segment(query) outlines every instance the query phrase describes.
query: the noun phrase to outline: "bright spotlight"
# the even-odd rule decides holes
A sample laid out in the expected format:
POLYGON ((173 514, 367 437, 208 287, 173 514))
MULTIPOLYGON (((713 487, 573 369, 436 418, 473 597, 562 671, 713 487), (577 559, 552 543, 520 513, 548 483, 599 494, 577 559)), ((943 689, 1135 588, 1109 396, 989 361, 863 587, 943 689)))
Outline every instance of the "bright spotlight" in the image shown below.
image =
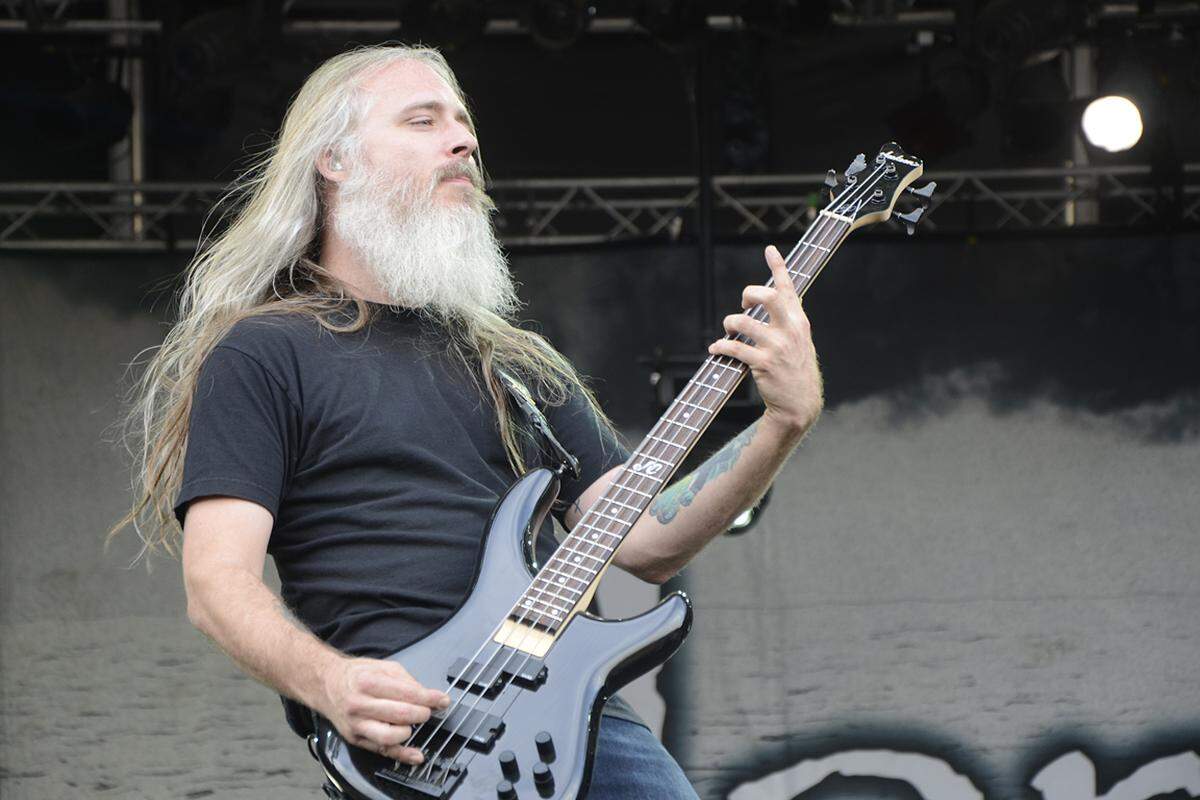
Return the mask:
POLYGON ((1086 108, 1082 117, 1082 127, 1087 140, 1093 145, 1109 152, 1119 152, 1133 147, 1140 140, 1143 130, 1141 115, 1136 105, 1127 98, 1119 96, 1105 96, 1092 101, 1086 108))

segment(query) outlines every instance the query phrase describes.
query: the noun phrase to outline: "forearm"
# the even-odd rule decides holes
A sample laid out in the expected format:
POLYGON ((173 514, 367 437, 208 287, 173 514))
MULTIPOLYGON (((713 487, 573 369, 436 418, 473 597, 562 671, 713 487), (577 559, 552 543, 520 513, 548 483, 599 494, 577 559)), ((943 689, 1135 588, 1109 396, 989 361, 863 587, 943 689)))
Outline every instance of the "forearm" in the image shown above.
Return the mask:
POLYGON ((663 490, 631 530, 615 557, 618 565, 646 579, 660 583, 673 576, 713 538, 727 530, 737 516, 755 504, 763 495, 784 463, 802 439, 806 429, 777 421, 768 414, 739 434, 694 471, 663 490))
POLYGON ((193 624, 228 654, 243 671, 282 694, 319 710, 323 708, 327 699, 323 679, 330 667, 345 656, 316 637, 291 616, 280 598, 256 576, 241 567, 210 567, 202 578, 191 577, 188 581, 188 614, 193 624))

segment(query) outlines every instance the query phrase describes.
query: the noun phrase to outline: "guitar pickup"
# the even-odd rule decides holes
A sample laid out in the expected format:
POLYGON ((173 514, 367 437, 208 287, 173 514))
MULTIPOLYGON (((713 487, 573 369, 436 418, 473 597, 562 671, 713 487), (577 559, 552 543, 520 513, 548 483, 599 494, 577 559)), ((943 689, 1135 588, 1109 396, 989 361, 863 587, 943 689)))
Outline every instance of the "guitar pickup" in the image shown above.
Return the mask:
POLYGON ((510 681, 522 689, 535 690, 546 682, 547 671, 542 660, 530 658, 527 654, 504 647, 499 656, 490 660, 486 666, 473 661, 469 663, 466 658, 459 658, 450 667, 447 678, 454 686, 475 694, 480 694, 489 699, 497 696, 510 681), (505 666, 509 661, 516 662, 511 666, 505 666))
POLYGON ((441 729, 433 734, 436 739, 443 733, 455 740, 465 740, 465 746, 482 753, 488 752, 504 729, 504 723, 499 717, 479 709, 471 709, 464 702, 452 706, 448 713, 433 713, 431 719, 443 721, 435 727, 441 729))

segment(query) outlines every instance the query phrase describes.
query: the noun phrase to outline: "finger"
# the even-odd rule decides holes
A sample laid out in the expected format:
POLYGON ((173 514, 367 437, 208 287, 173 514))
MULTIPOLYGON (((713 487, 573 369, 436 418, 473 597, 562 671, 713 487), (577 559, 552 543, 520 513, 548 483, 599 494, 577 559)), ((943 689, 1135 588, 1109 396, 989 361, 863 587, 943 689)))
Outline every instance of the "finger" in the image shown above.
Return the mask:
MULTIPOLYGON (((408 726, 396 726, 368 719, 355 727, 359 735, 354 745, 382 755, 400 760, 402 755, 409 757, 416 756, 423 759, 418 749, 405 747, 405 743, 412 737, 412 728, 408 726)), ((411 761, 408 763, 421 763, 418 761, 411 761)))
POLYGON ((401 665, 393 661, 385 660, 384 663, 388 664, 403 684, 411 690, 410 696, 402 699, 434 709, 447 708, 452 700, 446 692, 424 687, 401 665))
POLYGON ((789 315, 795 309, 799 307, 799 299, 795 289, 795 284, 783 257, 774 245, 767 247, 766 256, 777 291, 773 298, 769 298, 764 304, 773 320, 781 321, 789 315))
POLYGON ((708 349, 711 354, 729 356, 741 361, 751 367, 761 366, 764 356, 759 350, 744 343, 729 339, 721 339, 710 345, 708 349))
POLYGON ((741 335, 749 339, 751 345, 761 345, 774 343, 774 333, 764 321, 757 320, 745 314, 735 314, 724 317, 723 326, 730 335, 741 335))
POLYGON ((449 696, 444 692, 423 687, 410 677, 400 677, 395 673, 383 672, 365 676, 359 688, 366 694, 376 698, 400 701, 420 705, 430 708, 439 709, 447 707, 450 702, 449 696))
POLYGON ((384 748, 381 754, 388 758, 404 763, 418 765, 424 762, 424 756, 421 750, 416 748, 401 746, 384 748))
POLYGON ((748 309, 756 305, 761 305, 765 308, 769 303, 773 301, 780 291, 773 287, 758 285, 753 285, 745 288, 743 292, 742 301, 742 308, 748 309))
POLYGON ((432 712, 428 707, 414 704, 382 699, 373 699, 363 705, 360 716, 368 719, 375 720, 394 725, 410 725, 423 723, 430 719, 432 712))

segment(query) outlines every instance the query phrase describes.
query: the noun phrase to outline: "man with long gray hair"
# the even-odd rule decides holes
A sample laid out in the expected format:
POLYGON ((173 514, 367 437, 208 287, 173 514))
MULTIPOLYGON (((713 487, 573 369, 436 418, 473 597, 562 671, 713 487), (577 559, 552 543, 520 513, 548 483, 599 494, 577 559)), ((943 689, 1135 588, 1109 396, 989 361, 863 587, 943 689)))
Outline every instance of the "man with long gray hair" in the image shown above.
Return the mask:
MULTIPOLYGON (((577 371, 541 337, 511 324, 519 301, 493 229, 473 122, 455 77, 441 55, 427 47, 365 47, 329 60, 310 76, 287 113, 276 147, 244 181, 241 207, 224 233, 202 244, 186 274, 177 321, 143 375, 129 420, 136 443, 135 504, 109 535, 132 523, 149 549, 181 550, 190 619, 248 673, 288 698, 289 721, 302 733, 317 711, 351 744, 412 765, 423 761, 420 749, 406 746, 414 728, 451 700, 440 688, 423 686, 388 656, 446 621, 471 589, 481 536, 494 504, 531 459, 528 434, 496 373, 518 374, 535 394, 558 438, 580 458, 579 479, 563 481, 558 519, 569 530, 604 491, 627 456, 577 371), (282 598, 261 581, 267 552, 281 576, 282 598)), ((766 407, 763 417, 692 474, 666 489, 617 550, 614 563, 648 582, 665 582, 760 496, 821 410, 821 383, 807 321, 795 295, 759 286, 746 289, 744 303, 767 305, 769 325, 739 314, 726 319, 727 330, 753 333, 754 346, 724 338, 709 349, 749 363, 766 407)), ((604 711, 589 797, 695 798, 680 769, 627 705, 614 696, 604 711)), ((782 257, 771 247, 766 258, 777 279, 785 276, 782 257)), ((554 550, 545 529, 537 544, 541 562, 554 550)))

